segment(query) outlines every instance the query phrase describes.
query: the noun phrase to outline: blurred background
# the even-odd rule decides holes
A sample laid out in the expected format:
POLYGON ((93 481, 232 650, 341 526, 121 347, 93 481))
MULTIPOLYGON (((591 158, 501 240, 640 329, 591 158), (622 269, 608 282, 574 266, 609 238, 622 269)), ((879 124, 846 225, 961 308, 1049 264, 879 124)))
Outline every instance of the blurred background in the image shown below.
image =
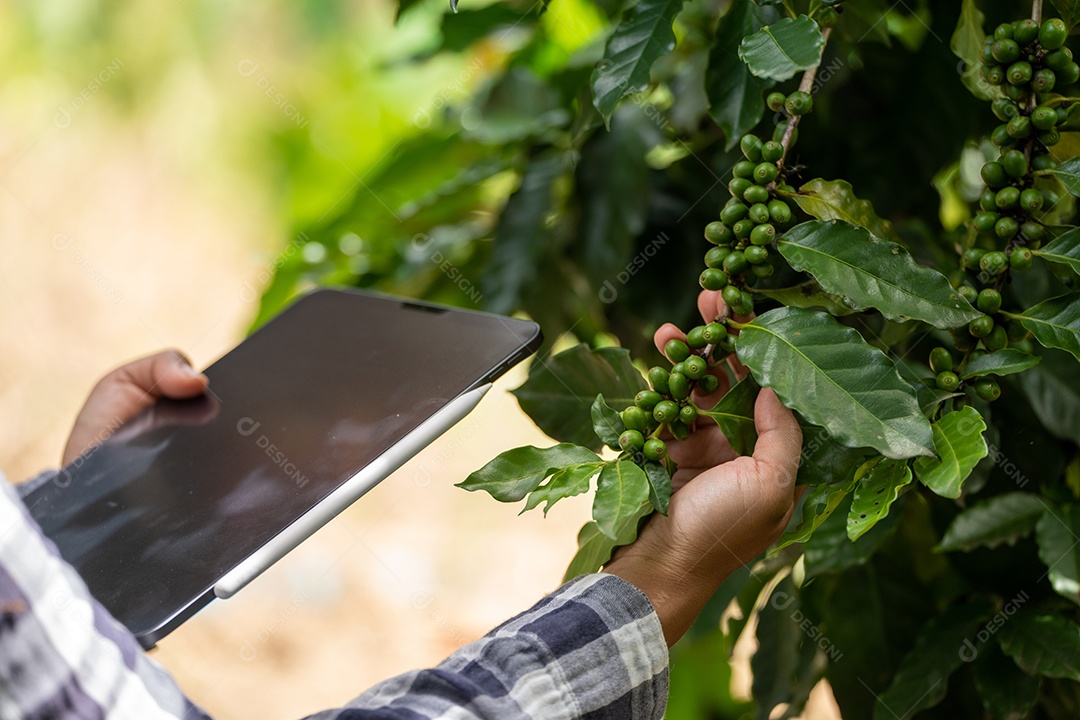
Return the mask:
MULTIPOLYGON (((513 28, 463 54, 431 54, 447 41, 440 28, 447 10, 440 0, 424 0, 397 22, 393 0, 236 1, 11 0, 0 5, 0 261, 2 268, 0 329, 8 347, 0 364, 0 465, 12 482, 56 465, 72 419, 97 378, 118 364, 165 347, 181 348, 202 368, 240 341, 256 319, 275 312, 284 299, 262 300, 278 267, 316 266, 325 261, 326 243, 308 243, 300 232, 349 206, 370 213, 373 226, 398 213, 371 190, 368 173, 383 177, 402 146, 437 123, 444 108, 470 95, 519 43, 513 28)), ((218 718, 293 718, 345 702, 374 682, 412 668, 430 665, 558 586, 589 503, 565 501, 547 519, 451 487, 504 448, 546 441, 506 391, 525 378, 520 367, 473 414, 232 600, 215 603, 162 642, 155 654, 194 699, 218 718)), ((594 40, 602 25, 585 5, 567 0, 544 19, 566 54, 594 40)), ((360 234, 344 233, 332 252, 353 277, 365 273, 377 255, 360 234)), ((728 683, 727 661, 714 654, 697 662, 703 684, 728 683)), ((463 261, 462 276, 443 286, 461 305, 480 286, 463 261)), ((416 276, 441 274, 428 253, 416 258, 396 289, 407 293, 416 276)), ((497 206, 509 190, 507 178, 491 167, 479 189, 497 206)), ((735 666, 735 695, 748 697, 747 668, 735 666)), ((819 717, 830 717, 826 690, 814 702, 819 717)))

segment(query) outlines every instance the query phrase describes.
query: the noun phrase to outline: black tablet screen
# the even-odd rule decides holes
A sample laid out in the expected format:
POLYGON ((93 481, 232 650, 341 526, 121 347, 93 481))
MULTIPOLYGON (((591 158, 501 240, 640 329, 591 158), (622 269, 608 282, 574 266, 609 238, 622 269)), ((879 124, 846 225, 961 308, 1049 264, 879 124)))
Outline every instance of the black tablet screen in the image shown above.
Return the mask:
POLYGON ((319 291, 300 300, 206 370, 211 393, 191 401, 161 401, 63 470, 56 480, 36 490, 25 500, 35 519, 86 581, 93 595, 136 635, 156 637, 164 624, 189 615, 207 602, 218 579, 459 394, 490 380, 535 349, 539 333, 533 323, 483 314, 429 306, 359 292, 319 291))

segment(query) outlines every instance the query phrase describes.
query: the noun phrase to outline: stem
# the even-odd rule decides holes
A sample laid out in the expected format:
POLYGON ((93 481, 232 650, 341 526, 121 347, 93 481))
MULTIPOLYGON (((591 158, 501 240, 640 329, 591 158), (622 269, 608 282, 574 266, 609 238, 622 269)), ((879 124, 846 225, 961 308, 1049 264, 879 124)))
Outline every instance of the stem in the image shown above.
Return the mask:
MULTIPOLYGON (((802 116, 795 116, 790 118, 781 141, 784 152, 777 164, 778 169, 782 172, 794 134, 802 116)), ((810 93, 820 66, 820 63, 805 71, 802 78, 798 89, 803 92, 810 93)), ((822 35, 826 45, 831 34, 832 27, 822 28, 822 35)), ((821 55, 824 56, 824 47, 821 55)))
POLYGON ((1032 20, 1037 23, 1041 24, 1042 20, 1042 7, 1043 3, 1042 0, 1033 0, 1032 5, 1032 12, 1031 16, 1032 20))

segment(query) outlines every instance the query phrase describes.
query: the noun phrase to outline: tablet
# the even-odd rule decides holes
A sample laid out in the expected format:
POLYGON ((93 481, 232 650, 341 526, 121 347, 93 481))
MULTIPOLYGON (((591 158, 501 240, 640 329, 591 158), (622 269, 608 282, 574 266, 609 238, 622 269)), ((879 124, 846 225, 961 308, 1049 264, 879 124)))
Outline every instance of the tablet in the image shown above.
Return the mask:
POLYGON ((85 580, 92 594, 148 648, 216 597, 229 597, 472 410, 492 381, 536 350, 541 340, 538 326, 530 322, 356 291, 322 290, 306 295, 204 371, 210 380, 208 394, 192 400, 161 400, 24 498, 33 517, 85 580))

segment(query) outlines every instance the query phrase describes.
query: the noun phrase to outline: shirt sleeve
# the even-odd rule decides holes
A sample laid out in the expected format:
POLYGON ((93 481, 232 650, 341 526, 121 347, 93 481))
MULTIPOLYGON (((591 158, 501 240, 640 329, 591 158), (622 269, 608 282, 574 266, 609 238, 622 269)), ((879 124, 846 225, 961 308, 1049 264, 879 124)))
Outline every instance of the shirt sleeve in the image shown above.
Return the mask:
POLYGON ((344 708, 314 715, 308 720, 431 720, 437 718, 460 720, 537 720, 548 719, 659 720, 664 714, 668 692, 668 653, 660 622, 647 598, 636 587, 614 576, 597 573, 576 579, 479 640, 458 650, 436 668, 410 672, 376 685, 344 708))
POLYGON ((207 716, 184 696, 170 676, 144 653, 133 636, 92 598, 78 573, 60 557, 56 547, 40 531, 12 486, 0 475, 0 719, 53 718, 60 720, 132 720, 208 720, 207 716))

